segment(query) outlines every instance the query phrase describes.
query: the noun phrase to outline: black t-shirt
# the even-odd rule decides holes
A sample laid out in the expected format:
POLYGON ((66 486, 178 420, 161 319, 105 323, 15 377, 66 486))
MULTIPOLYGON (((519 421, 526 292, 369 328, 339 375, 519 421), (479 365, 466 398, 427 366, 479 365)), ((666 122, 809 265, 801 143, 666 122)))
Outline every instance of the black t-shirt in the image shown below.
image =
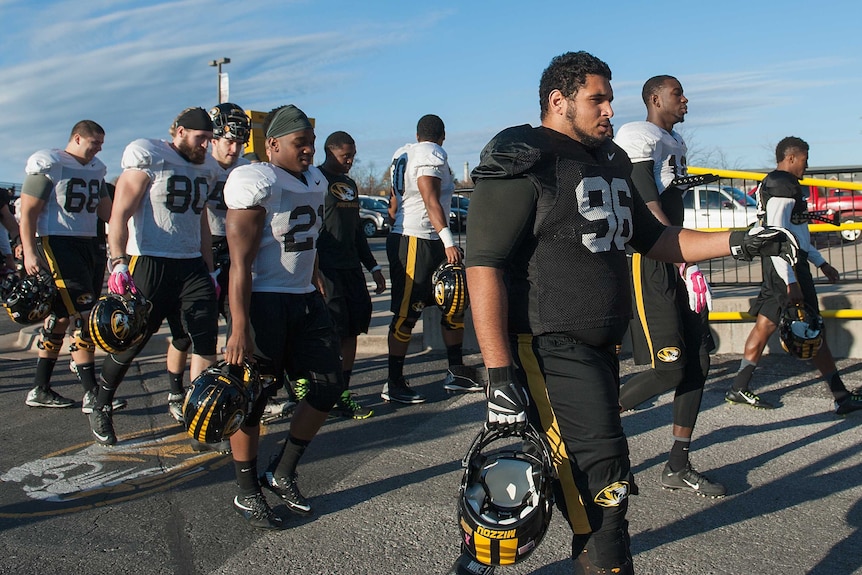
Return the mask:
POLYGON ((324 219, 318 242, 318 250, 319 266, 323 268, 342 269, 354 269, 363 265, 369 270, 377 265, 363 231, 359 211, 358 188, 354 180, 345 175, 332 173, 320 166, 319 168, 328 181, 327 192, 324 204, 324 219))

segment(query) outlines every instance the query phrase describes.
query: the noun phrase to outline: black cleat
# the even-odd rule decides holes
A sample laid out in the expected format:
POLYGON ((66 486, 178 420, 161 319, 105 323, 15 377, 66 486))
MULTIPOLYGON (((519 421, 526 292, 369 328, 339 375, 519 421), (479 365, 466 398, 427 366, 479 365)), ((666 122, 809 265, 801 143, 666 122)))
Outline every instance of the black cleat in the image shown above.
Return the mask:
POLYGON ((726 489, 723 485, 712 482, 704 475, 695 470, 689 462, 686 467, 677 472, 673 472, 667 463, 660 477, 660 483, 663 488, 673 490, 683 490, 694 493, 703 497, 712 498, 718 498, 726 496, 726 489))
POLYGON ((446 575, 493 575, 495 571, 495 566, 486 565, 479 562, 465 553, 462 553, 447 573, 446 575))
POLYGON ((262 493, 259 491, 253 495, 243 496, 236 495, 233 501, 233 506, 237 513, 241 515, 249 524, 256 528, 271 530, 281 530, 286 527, 282 519, 273 512, 262 493))
POLYGON ((111 446, 117 444, 117 438, 113 427, 112 416, 112 411, 110 406, 106 406, 101 409, 94 408, 88 416, 92 434, 98 443, 102 445, 111 446))
POLYGON ((386 381, 381 392, 381 397, 384 401, 391 402, 389 401, 407 404, 416 404, 425 402, 426 398, 422 395, 412 389, 409 385, 406 379, 402 378, 399 382, 386 381))
POLYGON ((836 402, 835 415, 845 415, 858 410, 862 409, 862 396, 857 392, 860 390, 856 390, 839 402, 836 402))
POLYGON ((300 515, 309 515, 313 512, 310 504, 300 492, 296 483, 297 474, 289 478, 277 477, 270 471, 266 471, 260 478, 261 485, 269 489, 278 495, 286 503, 289 510, 300 515))
POLYGON ((460 392, 480 392, 484 391, 484 387, 478 380, 477 374, 474 368, 462 365, 458 365, 449 367, 444 383, 444 389, 449 392, 455 393, 460 392))
POLYGON ((30 407, 51 408, 68 408, 74 406, 74 401, 64 397, 59 394, 52 389, 44 390, 36 386, 29 392, 25 400, 25 404, 30 407))
POLYGON ((747 405, 753 408, 760 409, 773 409, 774 405, 764 400, 757 395, 747 390, 742 390, 738 391, 731 389, 725 393, 725 400, 730 403, 736 404, 747 405))

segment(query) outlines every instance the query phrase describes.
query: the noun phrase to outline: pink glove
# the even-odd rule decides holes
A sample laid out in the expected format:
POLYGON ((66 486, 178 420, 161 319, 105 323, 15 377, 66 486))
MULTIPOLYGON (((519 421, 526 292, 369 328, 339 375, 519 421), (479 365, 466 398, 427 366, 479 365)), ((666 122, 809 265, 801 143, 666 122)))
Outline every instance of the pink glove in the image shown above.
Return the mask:
POLYGON ((711 311, 712 307, 712 298, 711 291, 702 272, 696 264, 690 265, 682 264, 680 267, 680 274, 684 281, 688 292, 690 309, 698 314, 705 308, 711 311))
POLYGON ((217 280, 218 276, 222 270, 219 268, 209 274, 213 282, 215 290, 216 296, 216 300, 220 299, 221 292, 221 288, 217 280))
POLYGON ((110 276, 108 280, 108 288, 109 292, 114 294, 123 295, 128 291, 133 294, 137 294, 138 292, 133 280, 129 271, 128 265, 124 264, 116 264, 113 268, 110 276))

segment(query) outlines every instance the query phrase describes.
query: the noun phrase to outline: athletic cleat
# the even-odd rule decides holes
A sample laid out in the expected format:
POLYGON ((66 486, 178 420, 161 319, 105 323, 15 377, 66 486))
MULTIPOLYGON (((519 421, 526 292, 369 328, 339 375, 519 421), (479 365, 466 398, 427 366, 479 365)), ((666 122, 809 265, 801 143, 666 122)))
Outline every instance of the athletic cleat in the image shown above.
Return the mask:
POLYGON ((346 389, 330 411, 330 416, 335 417, 342 416, 360 420, 368 418, 373 414, 373 410, 363 406, 354 400, 351 393, 346 389))
POLYGON ((712 482, 704 475, 696 471, 689 462, 685 468, 677 472, 671 471, 669 464, 665 466, 661 476, 660 483, 663 488, 672 490, 676 490, 680 489, 692 492, 703 497, 714 498, 719 498, 725 496, 726 490, 724 486, 720 484, 712 482))
POLYGON ((260 420, 260 423, 265 425, 290 414, 296 406, 296 403, 288 399, 283 401, 271 396, 268 400, 260 420))
POLYGON ((410 388, 409 384, 406 379, 402 378, 399 382, 395 383, 388 380, 384 384, 381 394, 381 398, 387 402, 391 401, 406 404, 416 404, 425 402, 427 398, 410 388))
POLYGON ((260 478, 261 485, 271 490, 286 502, 288 509, 295 513, 302 515, 309 515, 313 512, 310 504, 300 492, 296 482, 297 478, 296 474, 289 478, 279 478, 274 475, 272 471, 266 471, 260 478))
POLYGON ((447 573, 447 575, 493 575, 495 571, 495 566, 491 566, 480 563, 465 553, 462 553, 447 573))
POLYGON ((835 412, 836 415, 845 415, 858 410, 862 410, 862 394, 859 394, 859 390, 856 390, 839 402, 834 403, 836 407, 835 412))
POLYGON ((484 391, 484 386, 477 381, 477 374, 475 368, 462 365, 458 365, 449 367, 444 383, 444 389, 450 392, 479 392, 484 391))
POLYGON ((51 389, 46 391, 36 387, 29 392, 25 400, 25 404, 31 407, 52 408, 68 408, 74 406, 74 401, 64 397, 51 389))
POLYGON ((93 409, 88 417, 92 433, 97 442, 102 445, 111 446, 116 444, 117 438, 113 427, 112 416, 112 412, 110 406, 105 406, 102 410, 93 409))
POLYGON ((280 530, 285 528, 283 520, 273 512, 262 493, 259 491, 253 495, 247 496, 235 496, 233 503, 234 509, 251 525, 256 528, 272 530, 280 530))
POLYGON ((230 440, 224 440, 218 443, 213 444, 201 442, 194 438, 190 438, 190 445, 192 450, 196 452, 203 452, 208 451, 217 452, 223 454, 230 454, 231 452, 230 440))
POLYGON ((742 390, 738 391, 730 388, 725 395, 725 400, 730 403, 746 405, 758 409, 773 409, 774 405, 764 400, 757 395, 747 390, 742 390))
POLYGON ((183 404, 185 396, 185 392, 177 394, 169 393, 167 398, 168 404, 168 410, 170 415, 177 423, 184 424, 183 408, 183 404))
POLYGON ((303 378, 298 379, 298 380, 290 382, 292 386, 293 394, 297 402, 302 400, 307 394, 309 390, 310 384, 310 380, 303 378))
MULTIPOLYGON (((92 413, 96 397, 92 392, 85 392, 82 401, 82 406, 81 410, 83 414, 88 414, 92 413)), ((127 400, 119 398, 114 398, 112 401, 112 410, 115 411, 123 409, 127 406, 127 400)))

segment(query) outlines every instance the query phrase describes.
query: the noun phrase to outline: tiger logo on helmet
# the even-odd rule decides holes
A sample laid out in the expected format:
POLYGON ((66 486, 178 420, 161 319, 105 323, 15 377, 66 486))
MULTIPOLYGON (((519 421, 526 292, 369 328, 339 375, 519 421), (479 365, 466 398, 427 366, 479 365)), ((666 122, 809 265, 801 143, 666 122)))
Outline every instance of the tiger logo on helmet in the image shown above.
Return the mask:
POLYGON ((208 111, 213 124, 213 135, 214 139, 225 138, 229 140, 236 140, 244 144, 249 140, 250 132, 250 121, 244 110, 236 104, 230 103, 222 103, 215 106, 208 111))
POLYGON ((799 306, 789 306, 782 311, 778 326, 779 338, 783 349, 791 355, 800 359, 810 359, 816 356, 823 342, 823 322, 822 317, 806 304, 799 306))
POLYGON ((550 449, 544 439, 531 424, 522 435, 516 437, 519 443, 511 444, 512 436, 500 431, 484 429, 478 434, 461 463, 465 469, 459 491, 458 518, 463 548, 479 563, 494 566, 515 564, 527 558, 542 541, 551 519, 554 501, 553 482, 556 476, 550 449), (500 448, 490 447, 507 438, 510 443, 500 448))
POLYGON ((88 320, 88 324, 90 335, 95 343, 103 350, 109 353, 121 353, 140 343, 146 334, 147 325, 152 304, 139 294, 122 295, 109 293, 99 299, 91 311, 88 320))
POLYGON ((52 311, 53 303, 59 292, 54 282, 53 276, 47 270, 42 270, 36 274, 29 275, 18 281, 10 278, 10 286, 9 293, 4 302, 4 306, 11 319, 17 323, 27 325, 39 322, 45 319, 52 311))
POLYGON ((463 316, 469 305, 469 296, 467 288, 466 274, 464 266, 459 263, 455 264, 445 261, 438 266, 432 275, 432 282, 434 299, 437 306, 446 317, 463 316))
POLYGON ((183 418, 187 433, 192 438, 202 443, 217 444, 227 439, 241 428, 256 399, 261 394, 261 382, 257 372, 250 364, 232 365, 222 361, 204 370, 193 382, 186 396, 183 405, 183 418))

